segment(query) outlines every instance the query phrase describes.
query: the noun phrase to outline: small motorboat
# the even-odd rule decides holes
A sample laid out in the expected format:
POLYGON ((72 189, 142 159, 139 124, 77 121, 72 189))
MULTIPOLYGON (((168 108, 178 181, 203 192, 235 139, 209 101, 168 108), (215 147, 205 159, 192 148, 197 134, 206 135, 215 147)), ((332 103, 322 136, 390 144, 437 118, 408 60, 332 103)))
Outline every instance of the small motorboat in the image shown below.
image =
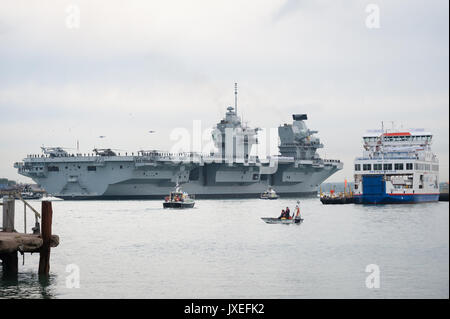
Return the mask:
POLYGON ((279 197, 273 189, 274 188, 269 187, 268 190, 264 191, 260 196, 261 199, 267 199, 271 200, 278 199, 279 197))
POLYGON ((41 193, 33 192, 29 191, 31 192, 22 192, 20 196, 22 197, 22 199, 30 200, 31 199, 40 199, 42 198, 42 194, 41 193))
POLYGON ((181 186, 177 185, 174 191, 171 192, 170 195, 165 198, 165 202, 163 203, 163 207, 166 208, 176 208, 180 209, 187 208, 193 208, 195 203, 194 198, 194 197, 185 192, 181 190, 181 186))
POLYGON ((304 219, 300 218, 290 218, 292 219, 284 218, 265 217, 260 218, 265 222, 269 224, 298 224, 302 223, 304 219))

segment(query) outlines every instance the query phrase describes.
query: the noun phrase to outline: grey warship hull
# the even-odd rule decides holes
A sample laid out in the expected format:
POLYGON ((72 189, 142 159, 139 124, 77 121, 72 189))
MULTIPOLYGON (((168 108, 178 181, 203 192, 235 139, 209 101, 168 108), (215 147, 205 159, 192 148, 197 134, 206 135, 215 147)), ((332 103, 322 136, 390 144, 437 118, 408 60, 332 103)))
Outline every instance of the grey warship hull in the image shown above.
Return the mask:
POLYGON ((176 161, 172 158, 154 158, 142 156, 120 156, 104 157, 77 156, 73 157, 52 158, 30 157, 18 165, 20 174, 30 177, 52 195, 60 198, 77 200, 98 199, 163 199, 173 188, 177 182, 182 182, 185 190, 199 198, 256 198, 270 186, 276 189, 278 194, 284 197, 312 195, 317 193, 317 186, 342 167, 342 163, 335 161, 297 161, 289 159, 279 159, 286 163, 278 163, 274 173, 264 174, 265 163, 257 162, 230 166, 224 163, 207 164, 203 163, 184 163, 176 161))

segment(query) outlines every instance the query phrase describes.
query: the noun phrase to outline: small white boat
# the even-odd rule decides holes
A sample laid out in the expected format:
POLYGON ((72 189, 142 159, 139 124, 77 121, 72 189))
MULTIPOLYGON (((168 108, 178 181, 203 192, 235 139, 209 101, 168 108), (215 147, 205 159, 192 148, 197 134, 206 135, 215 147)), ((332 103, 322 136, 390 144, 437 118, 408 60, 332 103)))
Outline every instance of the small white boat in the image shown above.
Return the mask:
POLYGON ((283 218, 263 217, 261 219, 265 222, 269 224, 298 224, 302 223, 304 219, 300 218, 295 218, 291 219, 283 218))
POLYGON ((33 192, 29 191, 31 192, 22 192, 21 195, 22 199, 28 199, 26 200, 35 199, 40 199, 42 198, 42 194, 40 193, 33 192))
POLYGON ((269 187, 268 190, 267 190, 260 195, 260 198, 263 199, 270 199, 268 200, 278 199, 279 197, 273 189, 274 188, 269 187))
POLYGON ((165 198, 165 202, 163 203, 163 207, 166 208, 176 208, 180 209, 187 208, 193 208, 195 203, 193 196, 191 196, 187 193, 181 190, 180 186, 178 185, 177 185, 174 191, 171 192, 170 195, 165 198))

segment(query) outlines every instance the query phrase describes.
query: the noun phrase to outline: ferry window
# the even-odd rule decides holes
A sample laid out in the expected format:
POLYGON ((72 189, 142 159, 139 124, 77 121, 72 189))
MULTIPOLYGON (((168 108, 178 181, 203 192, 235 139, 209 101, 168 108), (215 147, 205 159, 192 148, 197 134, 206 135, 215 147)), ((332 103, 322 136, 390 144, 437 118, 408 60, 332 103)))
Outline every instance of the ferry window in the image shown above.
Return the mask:
POLYGON ((90 171, 96 171, 96 166, 87 166, 87 170, 90 171))
POLYGON ((412 170, 413 168, 413 164, 411 163, 406 163, 406 170, 412 170))
POLYGON ((361 169, 361 165, 359 164, 355 164, 355 171, 360 171, 361 169))
POLYGON ((51 172, 55 172, 59 171, 59 167, 57 166, 48 166, 48 171, 51 172))
POLYGON ((392 164, 383 164, 383 170, 392 170, 392 164))
POLYGON ((366 171, 370 171, 371 169, 371 164, 363 164, 363 170, 366 171))
POLYGON ((374 164, 374 170, 382 170, 382 164, 374 164))
POLYGON ((394 164, 395 170, 403 170, 403 163, 396 163, 394 164))

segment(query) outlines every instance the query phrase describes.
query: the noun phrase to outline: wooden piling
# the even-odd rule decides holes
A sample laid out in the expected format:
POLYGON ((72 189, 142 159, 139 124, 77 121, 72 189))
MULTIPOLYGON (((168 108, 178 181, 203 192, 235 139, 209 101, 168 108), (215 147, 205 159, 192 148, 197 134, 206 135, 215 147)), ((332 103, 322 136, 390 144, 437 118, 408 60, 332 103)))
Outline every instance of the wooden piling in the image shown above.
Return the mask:
POLYGON ((8 253, 0 254, 0 258, 2 261, 2 268, 3 276, 8 278, 16 276, 18 273, 18 251, 8 253))
POLYGON ((24 234, 25 234, 28 232, 26 231, 27 227, 26 212, 26 207, 27 207, 24 203, 24 234))
POLYGON ((14 230, 15 204, 15 199, 12 197, 8 196, 4 196, 3 199, 3 231, 6 232, 13 232, 14 230))
POLYGON ((40 256, 39 265, 39 273, 42 279, 48 278, 49 271, 50 249, 59 245, 59 237, 56 235, 52 235, 52 206, 50 201, 42 201, 42 214, 38 213, 34 208, 21 198, 20 194, 18 194, 19 199, 23 201, 25 205, 24 210, 24 222, 25 226, 24 233, 17 232, 14 228, 14 210, 15 198, 9 194, 11 196, 5 196, 0 203, 3 209, 3 231, 0 231, 0 259, 2 260, 3 276, 9 279, 17 277, 18 271, 18 251, 22 254, 27 253, 35 253, 39 252, 40 256), (26 234, 26 206, 34 212, 38 226, 37 218, 41 218, 42 226, 42 233, 39 231, 40 227, 35 228, 33 234, 26 234))
POLYGON ((42 201, 41 222, 42 220, 41 232, 43 243, 40 249, 39 270, 39 275, 48 275, 50 267, 50 252, 52 232, 52 206, 50 201, 42 201))
MULTIPOLYGON (((3 232, 7 232, 10 233, 14 231, 15 203, 15 198, 8 196, 4 196, 3 199, 3 232)), ((4 276, 13 276, 17 275, 18 271, 18 259, 17 250, 12 252, 7 252, 0 254, 0 258, 2 261, 2 270, 4 276)))

